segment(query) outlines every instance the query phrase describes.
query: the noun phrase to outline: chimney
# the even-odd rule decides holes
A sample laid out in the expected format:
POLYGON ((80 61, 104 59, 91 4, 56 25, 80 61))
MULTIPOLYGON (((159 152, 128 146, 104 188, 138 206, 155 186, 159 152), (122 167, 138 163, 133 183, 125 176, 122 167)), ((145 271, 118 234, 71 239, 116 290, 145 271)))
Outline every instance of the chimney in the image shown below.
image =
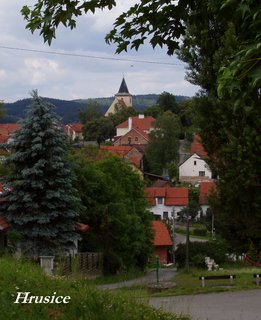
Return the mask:
POLYGON ((132 128, 132 117, 129 117, 128 120, 128 130, 129 132, 132 128))

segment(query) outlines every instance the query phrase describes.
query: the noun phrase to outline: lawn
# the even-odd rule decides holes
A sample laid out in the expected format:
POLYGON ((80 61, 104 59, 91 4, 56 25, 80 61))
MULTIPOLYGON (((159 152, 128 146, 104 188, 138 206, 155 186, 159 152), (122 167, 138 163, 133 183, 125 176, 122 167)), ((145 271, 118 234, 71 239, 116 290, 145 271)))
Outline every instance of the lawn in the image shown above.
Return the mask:
POLYGON ((189 273, 188 273, 183 270, 178 271, 177 274, 171 281, 176 283, 176 288, 167 290, 160 292, 149 294, 146 286, 136 286, 129 288, 118 289, 123 294, 135 296, 139 299, 147 299, 151 296, 168 296, 189 295, 194 294, 215 292, 236 291, 259 289, 261 288, 261 283, 259 287, 254 282, 253 274, 257 273, 261 273, 261 268, 243 267, 235 267, 228 265, 224 266, 223 270, 214 271, 210 271, 195 269, 191 269, 189 273), (220 280, 211 280, 205 281, 205 287, 203 288, 199 279, 200 276, 215 275, 225 275, 228 274, 235 274, 237 278, 233 280, 233 285, 230 285, 230 279, 220 280))
POLYGON ((18 261, 10 257, 0 257, 0 286, 1 290, 0 295, 1 319, 12 320, 59 320, 86 320, 162 320, 187 320, 190 318, 165 313, 159 310, 155 310, 149 307, 145 300, 140 303, 138 303, 133 295, 124 296, 119 292, 114 294, 98 290, 85 279, 68 279, 60 277, 49 277, 45 276, 39 266, 27 261, 18 261), (70 302, 67 304, 47 304, 39 303, 21 304, 23 303, 15 304, 14 302, 17 296, 17 292, 30 292, 30 295, 39 296, 51 296, 55 291, 57 296, 70 296, 70 302))

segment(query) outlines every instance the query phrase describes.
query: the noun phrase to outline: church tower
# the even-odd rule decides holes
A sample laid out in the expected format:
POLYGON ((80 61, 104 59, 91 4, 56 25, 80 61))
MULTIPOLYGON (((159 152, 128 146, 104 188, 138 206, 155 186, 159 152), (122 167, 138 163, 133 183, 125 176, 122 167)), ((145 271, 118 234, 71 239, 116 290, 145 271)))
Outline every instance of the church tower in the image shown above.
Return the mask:
POLYGON ((116 106, 120 106, 125 108, 132 107, 132 95, 129 93, 127 85, 125 80, 124 77, 123 77, 118 93, 116 94, 114 100, 109 108, 105 114, 105 116, 108 116, 110 113, 113 114, 116 112, 116 106))

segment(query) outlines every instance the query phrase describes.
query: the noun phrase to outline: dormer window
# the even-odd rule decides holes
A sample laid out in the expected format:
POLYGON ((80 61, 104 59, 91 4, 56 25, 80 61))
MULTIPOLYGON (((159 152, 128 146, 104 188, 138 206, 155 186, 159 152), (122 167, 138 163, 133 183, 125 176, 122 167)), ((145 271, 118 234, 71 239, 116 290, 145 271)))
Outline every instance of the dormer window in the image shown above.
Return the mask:
POLYGON ((157 200, 158 205, 159 204, 163 204, 163 197, 158 197, 157 200))

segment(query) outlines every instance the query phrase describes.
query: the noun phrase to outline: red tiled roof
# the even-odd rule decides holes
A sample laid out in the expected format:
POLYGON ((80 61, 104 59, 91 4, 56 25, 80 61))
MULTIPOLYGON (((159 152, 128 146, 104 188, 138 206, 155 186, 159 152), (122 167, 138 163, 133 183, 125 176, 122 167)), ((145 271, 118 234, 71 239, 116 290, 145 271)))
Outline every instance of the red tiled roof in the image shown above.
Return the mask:
POLYGON ((211 192, 215 191, 216 187, 216 186, 215 182, 211 181, 202 182, 200 183, 200 187, 199 204, 201 205, 208 204, 207 197, 211 192))
MULTIPOLYGON (((151 129, 153 126, 154 121, 155 123, 155 118, 154 118, 151 116, 146 117, 142 118, 138 117, 132 117, 132 128, 138 129, 144 131, 144 130, 147 131, 151 129)), ((126 120, 117 126, 116 128, 128 128, 129 123, 128 120, 126 120)))
POLYGON ((207 157, 207 154, 204 148, 201 143, 201 139, 199 135, 195 135, 194 138, 194 140, 191 146, 191 154, 197 153, 195 154, 197 154, 201 157, 207 157))
POLYGON ((166 193, 165 204, 166 206, 183 205, 188 205, 188 188, 184 187, 180 188, 166 188, 166 193))
POLYGON ((77 133, 81 133, 83 128, 83 124, 79 123, 74 123, 72 124, 66 124, 65 127, 69 128, 77 133))
POLYGON ((0 124, 0 143, 6 143, 11 134, 15 133, 16 131, 20 130, 21 126, 20 124, 0 124))
POLYGON ((165 198, 165 202, 164 202, 166 206, 175 206, 173 205, 182 206, 186 206, 188 203, 188 188, 184 187, 180 188, 173 187, 157 188, 149 187, 151 188, 146 188, 145 191, 146 197, 149 203, 154 206, 156 205, 156 198, 161 197, 165 198))
POLYGON ((152 224, 152 228, 154 232, 154 242, 153 240, 154 246, 171 246, 173 243, 166 226, 163 222, 159 221, 153 221, 152 224))

